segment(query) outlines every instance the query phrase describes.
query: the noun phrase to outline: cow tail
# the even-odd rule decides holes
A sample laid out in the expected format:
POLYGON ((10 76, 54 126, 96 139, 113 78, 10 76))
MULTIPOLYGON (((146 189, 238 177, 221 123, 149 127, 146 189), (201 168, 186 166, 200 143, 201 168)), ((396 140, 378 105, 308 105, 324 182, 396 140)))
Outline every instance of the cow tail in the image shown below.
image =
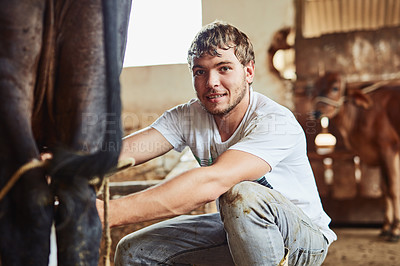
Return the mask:
POLYGON ((63 149, 56 149, 53 153, 53 158, 49 168, 49 174, 53 176, 69 178, 76 175, 90 179, 97 177, 101 178, 114 167, 117 165, 122 143, 121 106, 119 78, 122 66, 119 61, 120 55, 118 55, 119 50, 118 46, 117 13, 117 1, 102 0, 104 38, 104 46, 107 99, 107 117, 111 117, 115 119, 106 123, 105 135, 103 139, 103 144, 101 149, 94 153, 90 154, 81 154, 63 149))

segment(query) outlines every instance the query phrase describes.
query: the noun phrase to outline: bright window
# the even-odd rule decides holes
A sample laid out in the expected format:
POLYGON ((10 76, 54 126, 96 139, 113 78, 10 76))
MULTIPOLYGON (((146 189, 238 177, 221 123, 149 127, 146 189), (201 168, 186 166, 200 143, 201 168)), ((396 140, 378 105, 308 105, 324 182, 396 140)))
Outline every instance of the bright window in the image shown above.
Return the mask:
POLYGON ((133 0, 128 31, 127 47, 125 52, 124 67, 170 64, 181 64, 187 62, 187 51, 195 35, 202 26, 202 19, 201 0, 133 0))

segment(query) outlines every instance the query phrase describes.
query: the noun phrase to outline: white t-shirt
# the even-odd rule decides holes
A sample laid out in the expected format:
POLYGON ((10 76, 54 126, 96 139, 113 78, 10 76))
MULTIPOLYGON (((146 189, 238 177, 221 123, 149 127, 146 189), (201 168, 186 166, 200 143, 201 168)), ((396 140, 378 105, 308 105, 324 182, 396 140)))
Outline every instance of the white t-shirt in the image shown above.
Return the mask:
POLYGON ((188 145, 201 166, 209 166, 220 155, 228 149, 241 150, 257 156, 267 162, 272 170, 264 175, 270 185, 300 208, 318 226, 330 243, 337 239, 334 232, 329 229, 330 218, 323 210, 312 170, 306 152, 306 139, 302 128, 290 110, 282 106, 265 96, 250 89, 250 104, 242 121, 232 136, 222 143, 214 117, 205 111, 197 99, 193 99, 187 103, 175 107, 167 111, 151 125, 163 135, 177 151, 181 151, 188 145))

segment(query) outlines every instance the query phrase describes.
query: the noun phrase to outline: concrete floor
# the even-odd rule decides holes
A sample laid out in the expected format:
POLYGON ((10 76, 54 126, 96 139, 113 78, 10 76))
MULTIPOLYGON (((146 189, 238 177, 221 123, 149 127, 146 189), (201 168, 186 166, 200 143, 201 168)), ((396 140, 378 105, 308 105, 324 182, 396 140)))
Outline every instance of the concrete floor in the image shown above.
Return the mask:
POLYGON ((378 238, 378 235, 380 230, 376 228, 334 228, 334 230, 338 236, 338 240, 331 245, 326 259, 323 266, 339 266, 344 265, 359 266, 363 265, 364 266, 368 265, 373 266, 391 266, 400 265, 400 243, 390 243, 378 238))

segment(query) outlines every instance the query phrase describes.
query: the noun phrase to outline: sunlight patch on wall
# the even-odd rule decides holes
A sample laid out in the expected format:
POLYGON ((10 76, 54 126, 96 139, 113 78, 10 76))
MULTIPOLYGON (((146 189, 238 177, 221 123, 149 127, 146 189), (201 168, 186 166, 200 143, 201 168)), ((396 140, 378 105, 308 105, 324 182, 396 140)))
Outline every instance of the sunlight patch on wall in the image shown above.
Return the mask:
POLYGON ((192 40, 202 25, 202 15, 201 0, 133 0, 129 24, 127 45, 124 62, 124 67, 172 64, 183 64, 187 63, 187 52, 192 40))

